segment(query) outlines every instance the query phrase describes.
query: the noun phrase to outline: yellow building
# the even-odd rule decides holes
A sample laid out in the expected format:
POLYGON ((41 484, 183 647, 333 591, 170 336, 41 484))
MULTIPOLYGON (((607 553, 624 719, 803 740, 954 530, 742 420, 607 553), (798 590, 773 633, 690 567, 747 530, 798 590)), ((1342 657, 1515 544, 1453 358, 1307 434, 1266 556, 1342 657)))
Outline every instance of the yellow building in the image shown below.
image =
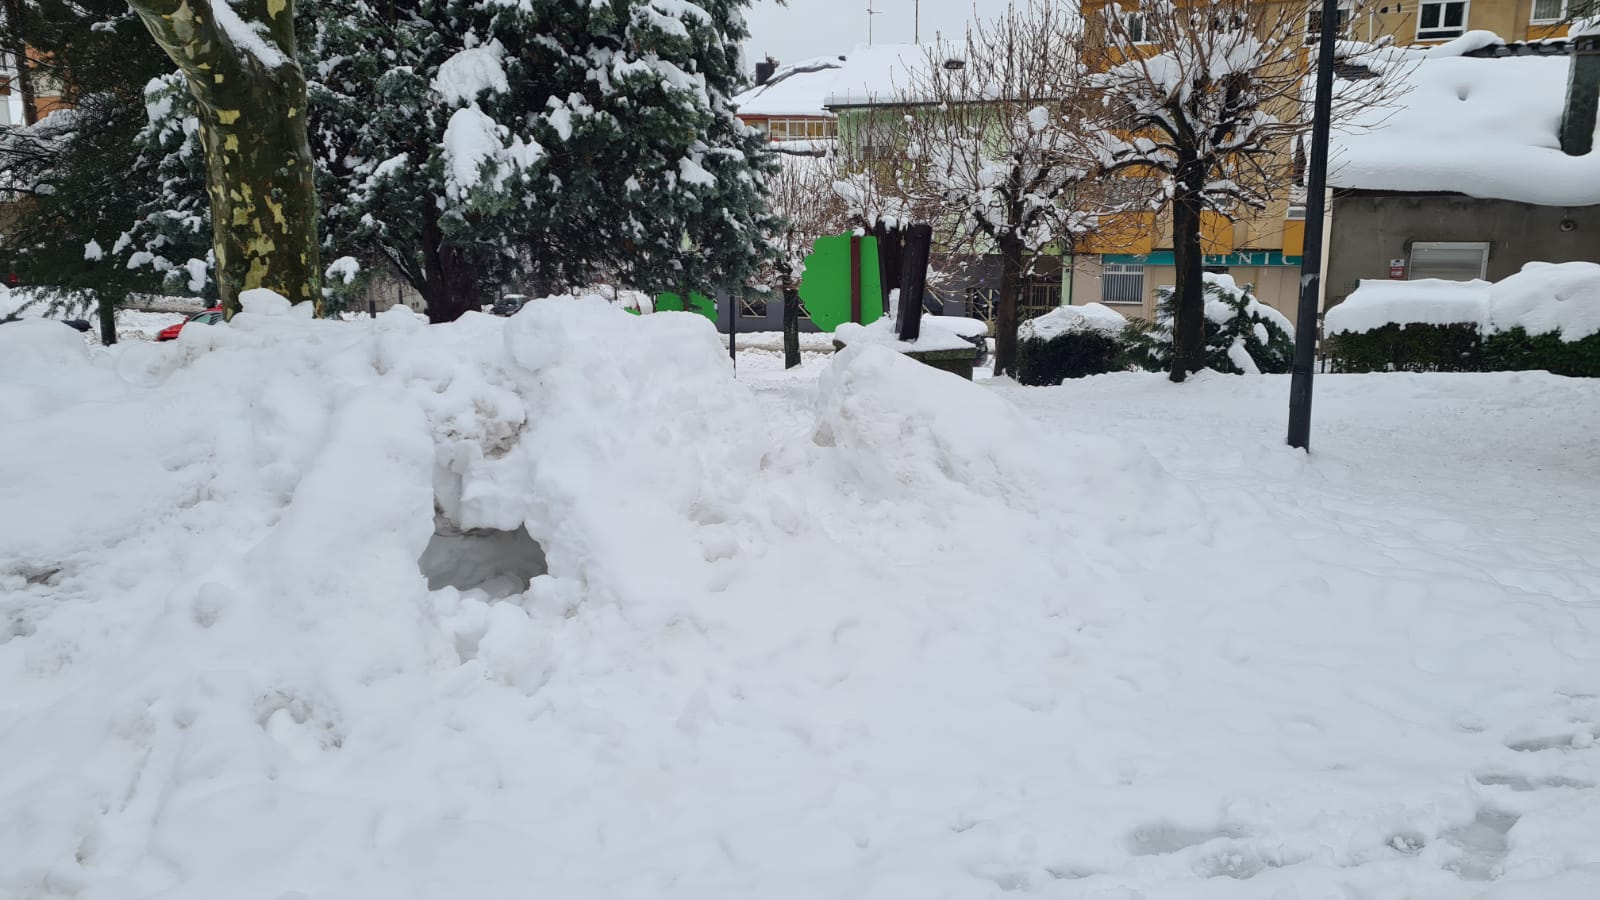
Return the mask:
MULTIPOLYGON (((1472 30, 1488 30, 1514 40, 1565 36, 1574 0, 1372 0, 1353 15, 1341 15, 1340 29, 1351 39, 1366 41, 1386 36, 1401 44, 1436 43, 1455 39, 1472 30)), ((1158 288, 1175 283, 1170 216, 1135 212, 1103 224, 1099 232, 1078 247, 1071 284, 1071 304, 1102 302, 1132 317, 1153 318, 1158 288)), ((1253 284, 1258 298, 1294 320, 1298 303, 1299 271, 1305 236, 1305 208, 1296 188, 1286 183, 1279 199, 1260 212, 1232 222, 1218 213, 1206 213, 1202 225, 1206 270, 1231 274, 1239 284, 1253 284)), ((1084 21, 1090 29, 1102 28, 1108 0, 1083 0, 1084 21)), ((1303 1, 1307 46, 1314 45, 1320 5, 1303 1)), ((1137 41, 1143 23, 1136 2, 1119 4, 1137 41)), ((1161 49, 1150 43, 1151 53, 1161 49)))

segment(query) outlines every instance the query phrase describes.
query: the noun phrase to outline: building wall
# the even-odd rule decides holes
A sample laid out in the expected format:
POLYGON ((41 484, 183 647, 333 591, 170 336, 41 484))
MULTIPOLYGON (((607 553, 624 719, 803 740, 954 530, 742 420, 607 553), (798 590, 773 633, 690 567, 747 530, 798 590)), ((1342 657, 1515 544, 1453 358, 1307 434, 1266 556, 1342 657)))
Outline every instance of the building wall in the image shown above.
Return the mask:
MULTIPOLYGON (((1258 300, 1279 310, 1292 322, 1296 319, 1300 270, 1298 258, 1284 259, 1277 253, 1240 251, 1234 254, 1216 256, 1207 260, 1212 270, 1224 269, 1239 285, 1250 285, 1258 300), (1253 262, 1269 264, 1240 264, 1253 262)), ((1151 257, 1157 264, 1145 263, 1144 268, 1143 292, 1139 303, 1110 303, 1106 304, 1129 318, 1153 319, 1156 313, 1157 293, 1160 288, 1173 286, 1176 279, 1176 267, 1164 261, 1169 257, 1160 253, 1151 257)), ((1104 302, 1102 288, 1106 259, 1116 261, 1125 258, 1117 256, 1084 255, 1079 257, 1071 283, 1071 305, 1104 302)))
MULTIPOLYGON (((1535 0, 1468 0, 1464 30, 1490 30, 1509 41, 1533 40, 1567 35, 1569 26, 1563 21, 1533 20, 1535 0)), ((1348 23, 1347 34, 1353 39, 1367 41, 1390 35, 1400 44, 1435 43, 1449 38, 1418 39, 1418 20, 1422 0, 1367 0, 1361 14, 1348 23)), ((1097 27, 1108 0, 1082 0, 1084 19, 1092 27, 1097 27)), ((1122 7, 1131 10, 1138 8, 1138 2, 1122 2, 1122 7)), ((1576 5, 1576 0, 1568 0, 1565 9, 1570 10, 1576 5)))
POLYGON ((1388 279, 1390 260, 1403 259, 1409 261, 1414 241, 1488 242, 1487 279, 1499 280, 1519 271, 1526 262, 1600 261, 1600 206, 1570 208, 1546 207, 1501 200, 1482 200, 1456 195, 1415 195, 1336 192, 1330 239, 1326 294, 1329 308, 1353 292, 1360 279, 1388 279), (1572 223, 1570 230, 1562 230, 1563 220, 1572 223))
MULTIPOLYGON (((1465 30, 1489 30, 1509 41, 1533 40, 1567 35, 1567 23, 1533 22, 1534 0, 1468 0, 1465 30)), ((1370 40, 1379 36, 1391 35, 1400 43, 1434 43, 1438 40, 1419 40, 1417 31, 1420 0, 1371 0, 1363 14, 1350 23, 1350 37, 1360 40, 1370 40)))

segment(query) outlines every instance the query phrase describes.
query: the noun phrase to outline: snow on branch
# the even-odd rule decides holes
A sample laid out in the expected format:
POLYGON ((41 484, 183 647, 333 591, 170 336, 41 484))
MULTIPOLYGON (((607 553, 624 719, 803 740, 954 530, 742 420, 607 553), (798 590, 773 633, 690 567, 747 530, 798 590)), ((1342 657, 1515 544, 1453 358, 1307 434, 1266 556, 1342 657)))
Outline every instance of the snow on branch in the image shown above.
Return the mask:
MULTIPOLYGON (((1157 176, 1164 184, 1164 195, 1186 194, 1199 199, 1201 207, 1231 216, 1246 208, 1260 209, 1298 183, 1300 175, 1293 147, 1310 130, 1317 47, 1309 29, 1316 24, 1317 3, 1223 0, 1190 6, 1166 0, 1147 0, 1133 10, 1112 4, 1091 28, 1101 37, 1087 59, 1090 84, 1101 97, 1087 133, 1094 134, 1089 150, 1103 175, 1157 176)), ((1341 40, 1335 47, 1340 73, 1334 111, 1335 122, 1393 104, 1400 90, 1393 60, 1379 47, 1341 40)))

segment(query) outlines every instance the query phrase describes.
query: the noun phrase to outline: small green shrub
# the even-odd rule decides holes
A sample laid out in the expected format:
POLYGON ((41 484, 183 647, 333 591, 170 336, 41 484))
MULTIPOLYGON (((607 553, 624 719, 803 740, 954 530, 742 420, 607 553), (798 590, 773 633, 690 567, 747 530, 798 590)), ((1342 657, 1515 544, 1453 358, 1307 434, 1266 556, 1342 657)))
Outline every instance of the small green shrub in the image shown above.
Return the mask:
POLYGON ((1122 341, 1117 335, 1089 330, 1062 333, 1050 339, 1024 338, 1018 341, 1018 381, 1024 386, 1057 386, 1065 380, 1114 371, 1126 367, 1119 363, 1125 350, 1122 341))
POLYGON ((1483 341, 1481 353, 1484 371, 1510 371, 1545 370, 1560 375, 1578 377, 1600 377, 1600 333, 1572 342, 1564 342, 1556 331, 1531 336, 1520 325, 1507 331, 1492 334, 1483 341))
POLYGON ((1484 371, 1484 354, 1478 326, 1468 323, 1442 325, 1389 323, 1379 328, 1364 332, 1345 332, 1325 337, 1324 343, 1333 371, 1351 373, 1394 371, 1419 372, 1467 372, 1484 371))
MULTIPOLYGON (((1294 345, 1292 330, 1283 314, 1260 303, 1253 295, 1251 285, 1237 286, 1229 276, 1208 274, 1205 278, 1206 319, 1205 324, 1206 366, 1217 371, 1232 374, 1244 374, 1247 369, 1236 356, 1241 348, 1257 371, 1264 374, 1283 374, 1292 371, 1294 345)), ((1173 324, 1176 314, 1177 298, 1172 288, 1162 288, 1159 293, 1156 322, 1140 321, 1131 325, 1127 333, 1125 362, 1133 366, 1155 372, 1170 370, 1173 356, 1173 324)))

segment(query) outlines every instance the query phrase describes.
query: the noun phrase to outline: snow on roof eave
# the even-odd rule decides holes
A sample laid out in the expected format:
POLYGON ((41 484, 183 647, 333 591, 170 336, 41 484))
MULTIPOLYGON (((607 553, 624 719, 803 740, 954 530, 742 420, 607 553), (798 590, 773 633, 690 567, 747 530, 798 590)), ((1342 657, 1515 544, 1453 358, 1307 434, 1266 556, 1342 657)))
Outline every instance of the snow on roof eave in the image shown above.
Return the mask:
MULTIPOLYGON (((1336 128, 1328 181, 1333 188, 1417 194, 1446 193, 1486 200, 1501 200, 1547 207, 1582 207, 1600 205, 1600 151, 1574 157, 1560 152, 1557 130, 1565 104, 1571 57, 1540 53, 1528 55, 1447 55, 1428 53, 1409 57, 1402 78, 1410 90, 1390 107, 1377 107, 1336 128)), ((1494 42, 1474 41, 1478 48, 1494 47, 1494 42)))

